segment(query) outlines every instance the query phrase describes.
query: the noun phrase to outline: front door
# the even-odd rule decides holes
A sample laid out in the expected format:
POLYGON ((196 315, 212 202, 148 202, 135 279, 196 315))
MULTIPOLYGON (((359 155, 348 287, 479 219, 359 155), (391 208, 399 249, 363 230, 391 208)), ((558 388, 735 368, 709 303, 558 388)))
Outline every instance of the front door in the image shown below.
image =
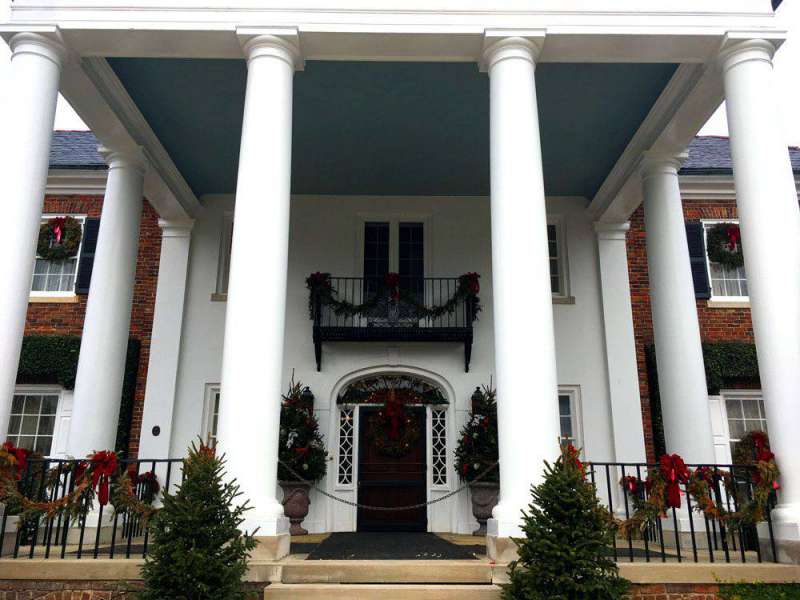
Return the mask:
POLYGON ((358 503, 364 505, 387 507, 400 507, 418 504, 424 504, 417 508, 398 511, 380 511, 358 508, 357 531, 427 531, 426 493, 427 469, 425 407, 405 407, 405 416, 413 419, 419 435, 406 451, 389 455, 376 442, 370 421, 378 412, 380 408, 362 406, 360 410, 358 503))

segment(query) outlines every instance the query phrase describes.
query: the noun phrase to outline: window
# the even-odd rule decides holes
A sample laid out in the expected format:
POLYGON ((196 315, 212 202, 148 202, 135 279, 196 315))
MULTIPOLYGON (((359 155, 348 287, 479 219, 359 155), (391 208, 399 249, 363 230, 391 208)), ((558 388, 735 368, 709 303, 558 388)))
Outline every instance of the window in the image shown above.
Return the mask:
POLYGON ((223 296, 227 294, 228 289, 230 262, 233 232, 233 217, 232 213, 227 213, 223 216, 222 225, 222 230, 220 238, 220 246, 218 263, 217 282, 215 296, 223 296))
POLYGON ((217 441, 217 435, 218 421, 220 402, 220 389, 219 385, 207 385, 204 413, 204 423, 205 433, 204 437, 208 442, 209 446, 214 447, 217 441))
POLYGON ((759 395, 751 393, 729 393, 724 395, 725 409, 729 433, 729 441, 732 452, 736 443, 749 432, 757 430, 767 432, 767 423, 763 400, 759 395))
POLYGON ((352 407, 341 407, 339 414, 339 437, 338 460, 338 474, 337 481, 340 486, 349 486, 353 484, 354 462, 355 432, 355 409, 352 407))
MULTIPOLYGON (((736 268, 730 267, 713 262, 709 260, 706 253, 706 261, 712 298, 718 298, 747 300, 749 294, 746 275, 744 266, 736 268)), ((710 228, 724 221, 703 221, 703 232, 707 248, 707 233, 710 228)), ((730 223, 738 223, 735 221, 730 221, 730 223)))
POLYGON ((559 388, 558 397, 561 440, 562 444, 569 443, 582 450, 582 437, 580 416, 579 395, 579 388, 564 386, 559 388))
POLYGON ((433 407, 431 410, 431 446, 432 484, 435 486, 447 486, 447 457, 448 453, 447 444, 447 409, 433 407))
POLYGON ((15 393, 13 397, 8 434, 8 440, 19 447, 28 449, 46 456, 51 454, 56 424, 59 400, 59 393, 15 393))
MULTIPOLYGON (((75 256, 64 260, 46 260, 36 257, 31 287, 31 292, 36 296, 47 295, 57 296, 72 295, 75 291, 75 287, 78 270, 78 263, 81 252, 80 246, 75 256)), ((69 215, 79 221, 83 227, 86 218, 82 216, 69 215)), ((47 215, 43 217, 43 223, 55 217, 64 215, 47 215)))
POLYGON ((554 297, 565 298, 569 296, 568 291, 567 264, 565 248, 563 225, 561 221, 553 218, 549 218, 547 228, 548 248, 550 268, 551 290, 554 297))

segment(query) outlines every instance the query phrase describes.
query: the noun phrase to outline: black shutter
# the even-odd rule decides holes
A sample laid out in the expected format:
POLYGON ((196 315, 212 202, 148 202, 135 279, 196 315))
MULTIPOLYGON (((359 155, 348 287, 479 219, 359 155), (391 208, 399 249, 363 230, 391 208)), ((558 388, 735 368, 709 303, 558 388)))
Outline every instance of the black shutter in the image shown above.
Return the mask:
POLYGON ((707 268, 706 263, 706 253, 704 237, 703 223, 686 223, 686 229, 688 246, 693 283, 694 285, 695 297, 699 299, 710 299, 710 292, 707 268))
POLYGON ((79 260, 77 276, 75 294, 88 294, 89 290, 95 254, 99 229, 100 219, 96 218, 87 218, 84 224, 83 239, 81 254, 79 260))

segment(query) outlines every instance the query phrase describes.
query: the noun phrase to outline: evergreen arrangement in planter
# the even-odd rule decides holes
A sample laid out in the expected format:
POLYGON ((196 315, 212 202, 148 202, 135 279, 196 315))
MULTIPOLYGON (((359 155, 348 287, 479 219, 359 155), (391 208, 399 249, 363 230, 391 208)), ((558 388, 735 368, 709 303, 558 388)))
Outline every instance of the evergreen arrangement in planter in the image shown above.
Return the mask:
POLYGON ((519 548, 519 560, 510 565, 510 583, 504 590, 504 599, 509 600, 616 600, 623 598, 630 583, 619 576, 616 563, 608 557, 614 534, 613 520, 607 509, 599 503, 594 485, 587 481, 584 465, 580 462, 578 452, 572 445, 562 447, 562 454, 554 464, 545 463, 545 477, 541 484, 532 487, 532 502, 522 516, 525 538, 515 541, 519 548))
POLYGON ((499 489, 498 445, 496 395, 496 391, 488 386, 476 389, 471 398, 472 405, 468 420, 460 432, 459 439, 455 452, 456 468, 462 480, 470 484, 472 513, 480 526, 472 533, 477 536, 485 535, 487 521, 498 501, 499 489))
POLYGON ((198 449, 193 443, 184 466, 184 479, 175 494, 164 493, 163 508, 153 517, 150 527, 151 546, 142 569, 144 588, 138 597, 142 600, 243 600, 248 596, 242 581, 247 569, 247 560, 256 543, 254 538, 240 529, 249 506, 246 502, 237 505, 237 499, 241 494, 235 481, 226 481, 224 470, 224 459, 216 456, 214 450, 201 444, 198 449))
POLYGON ((280 423, 278 478, 284 494, 283 503, 285 515, 291 520, 291 535, 303 535, 308 532, 300 526, 308 513, 310 504, 309 493, 311 485, 324 477, 327 469, 327 455, 317 419, 313 411, 314 397, 310 390, 301 383, 293 380, 283 398, 280 423))

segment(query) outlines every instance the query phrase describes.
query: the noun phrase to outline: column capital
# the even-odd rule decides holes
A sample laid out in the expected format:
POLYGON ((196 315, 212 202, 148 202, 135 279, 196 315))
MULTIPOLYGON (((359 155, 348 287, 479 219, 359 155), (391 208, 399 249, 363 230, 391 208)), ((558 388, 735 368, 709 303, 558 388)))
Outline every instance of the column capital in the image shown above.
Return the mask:
POLYGON ((540 55, 544 44, 545 34, 545 29, 524 30, 508 29, 486 29, 484 33, 484 44, 480 63, 481 71, 489 71, 497 62, 509 58, 519 58, 530 62, 535 65, 540 55))
POLYGON ((61 68, 65 61, 67 53, 65 46, 59 41, 51 36, 47 36, 39 33, 23 32, 15 35, 10 39, 9 44, 12 51, 12 57, 23 54, 31 54, 40 56, 51 61, 61 68))
POLYGON ((158 225, 162 232, 162 238, 170 237, 171 238, 189 238, 195 222, 193 219, 166 219, 160 218, 158 221, 158 225))
POLYGON ((137 146, 129 149, 114 149, 102 145, 98 146, 98 151, 109 166, 109 170, 120 168, 129 168, 138 171, 142 174, 146 171, 147 163, 143 149, 137 146))
POLYGON ((626 241, 626 235, 630 228, 630 222, 613 223, 595 222, 594 227, 596 234, 598 240, 617 240, 626 241))
POLYGON ((686 152, 679 153, 675 153, 652 151, 645 151, 642 156, 640 165, 641 169, 641 175, 643 180, 658 174, 676 176, 682 164, 688 156, 686 152))
POLYGON ((304 59, 301 51, 299 33, 297 28, 287 27, 281 28, 265 27, 263 28, 237 28, 236 33, 248 63, 256 59, 264 57, 271 57, 283 60, 296 70, 304 70, 304 59))
POLYGON ((726 37, 718 56, 718 62, 723 72, 739 64, 751 61, 761 61, 772 65, 772 59, 776 51, 776 46, 770 41, 760 38, 755 33, 753 37, 748 37, 741 34, 728 33, 726 37))

